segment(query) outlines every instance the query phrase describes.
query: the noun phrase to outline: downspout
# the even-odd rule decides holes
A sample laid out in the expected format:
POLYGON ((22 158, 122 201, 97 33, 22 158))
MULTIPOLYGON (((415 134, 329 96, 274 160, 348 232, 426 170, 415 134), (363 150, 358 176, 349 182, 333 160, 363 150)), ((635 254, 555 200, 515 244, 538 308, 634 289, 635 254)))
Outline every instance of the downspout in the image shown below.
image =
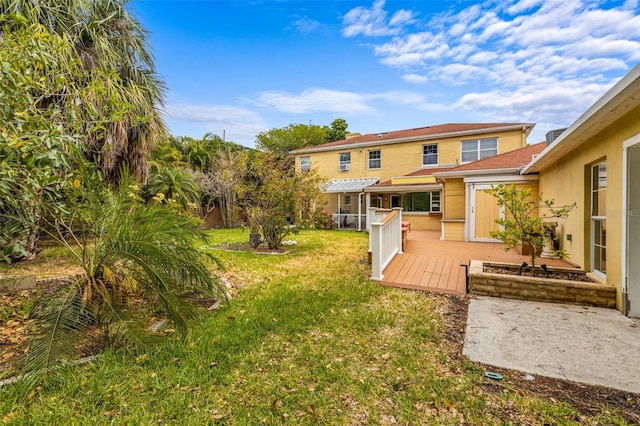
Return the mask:
POLYGON ((341 193, 337 193, 338 201, 337 221, 338 229, 340 229, 340 225, 341 219, 340 221, 341 207, 341 193))
POLYGON ((358 223, 357 230, 360 231, 361 231, 361 218, 362 196, 364 193, 364 191, 361 191, 358 195, 358 223))
POLYGON ((445 219, 446 219, 444 214, 445 206, 445 185, 443 180, 437 177, 436 178, 436 182, 440 183, 442 185, 441 198, 440 196, 441 210, 441 236, 440 240, 445 240, 444 218, 445 219))

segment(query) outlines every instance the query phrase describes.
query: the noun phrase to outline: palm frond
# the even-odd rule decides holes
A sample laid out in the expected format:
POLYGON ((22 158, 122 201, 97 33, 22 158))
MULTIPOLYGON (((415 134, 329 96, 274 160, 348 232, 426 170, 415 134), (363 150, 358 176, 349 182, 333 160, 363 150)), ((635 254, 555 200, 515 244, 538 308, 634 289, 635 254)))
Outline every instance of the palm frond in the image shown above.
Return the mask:
POLYGON ((25 357, 23 370, 27 373, 28 383, 42 382, 45 375, 57 380, 55 366, 59 364, 61 360, 71 359, 75 353, 75 346, 69 342, 74 342, 78 331, 87 329, 94 323, 94 319, 90 312, 86 309, 81 300, 82 288, 77 280, 66 289, 61 296, 50 299, 46 304, 41 306, 35 311, 34 330, 35 336, 30 345, 25 357))

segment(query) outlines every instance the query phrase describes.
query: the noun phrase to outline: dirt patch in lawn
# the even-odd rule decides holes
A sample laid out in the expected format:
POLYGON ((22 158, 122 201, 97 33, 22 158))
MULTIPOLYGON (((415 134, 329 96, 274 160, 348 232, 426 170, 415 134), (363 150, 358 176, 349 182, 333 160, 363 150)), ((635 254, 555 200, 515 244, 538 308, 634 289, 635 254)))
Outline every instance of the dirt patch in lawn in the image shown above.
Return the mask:
MULTIPOLYGON (((605 410, 614 410, 632 424, 640 424, 640 395, 597 386, 588 385, 540 376, 535 376, 532 381, 523 372, 474 363, 484 371, 489 371, 501 374, 504 380, 498 381, 485 377, 481 385, 487 393, 500 393, 510 391, 529 394, 554 403, 561 401, 568 403, 581 413, 585 415, 596 415, 605 410)), ((453 296, 443 295, 438 297, 445 297, 449 299, 447 306, 447 312, 443 312, 444 318, 444 337, 454 355, 461 362, 467 358, 462 355, 468 309, 468 298, 464 296, 453 296)))
POLYGON ((255 248, 251 247, 248 242, 227 242, 211 247, 212 249, 216 249, 220 250, 238 252, 252 252, 258 254, 286 254, 290 251, 285 247, 281 247, 277 249, 270 249, 266 246, 262 244, 255 248))

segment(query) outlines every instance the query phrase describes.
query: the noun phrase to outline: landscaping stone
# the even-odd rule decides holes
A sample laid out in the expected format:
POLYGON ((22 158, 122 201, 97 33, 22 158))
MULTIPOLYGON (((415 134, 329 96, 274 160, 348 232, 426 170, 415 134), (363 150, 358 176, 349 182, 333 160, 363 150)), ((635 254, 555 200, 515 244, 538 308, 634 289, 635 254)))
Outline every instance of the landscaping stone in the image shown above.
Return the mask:
MULTIPOLYGON (((537 277, 513 275, 484 272, 484 265, 503 266, 503 264, 482 262, 483 261, 472 260, 469 270, 470 293, 478 295, 544 302, 565 303, 610 308, 616 308, 616 288, 605 284, 537 277)), ((573 274, 576 270, 570 270, 573 274)))
POLYGON ((35 275, 28 275, 30 276, 10 277, 0 278, 0 290, 5 291, 15 291, 30 290, 35 288, 37 281, 35 275))

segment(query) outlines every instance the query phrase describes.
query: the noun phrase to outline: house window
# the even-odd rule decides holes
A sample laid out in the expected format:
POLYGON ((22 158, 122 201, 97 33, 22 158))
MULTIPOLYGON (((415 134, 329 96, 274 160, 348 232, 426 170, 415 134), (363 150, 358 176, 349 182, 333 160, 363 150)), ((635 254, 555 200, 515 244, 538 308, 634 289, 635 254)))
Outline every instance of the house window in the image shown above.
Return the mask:
POLYGON ((301 172, 310 171, 310 166, 311 164, 309 155, 304 157, 300 157, 300 170, 301 172))
POLYGON ((351 195, 345 195, 345 205, 351 205, 351 195))
POLYGON ((497 138, 486 138, 488 139, 467 140, 461 142, 461 162, 464 163, 473 161, 497 155, 497 138))
POLYGON ((342 171, 349 171, 350 167, 351 157, 349 152, 345 153, 340 153, 339 156, 339 170, 342 171))
POLYGON ((429 145, 423 145, 423 166, 430 165, 438 165, 438 144, 431 144, 429 145))
POLYGON ((606 200, 607 178, 607 167, 606 162, 602 162, 592 166, 591 167, 591 250, 592 270, 606 275, 606 200))
POLYGON ((379 150, 373 150, 368 152, 368 168, 371 169, 380 169, 381 167, 381 151, 379 150))
POLYGON ((440 191, 434 191, 432 192, 422 192, 405 194, 403 198, 403 209, 407 212, 440 212, 440 191))

